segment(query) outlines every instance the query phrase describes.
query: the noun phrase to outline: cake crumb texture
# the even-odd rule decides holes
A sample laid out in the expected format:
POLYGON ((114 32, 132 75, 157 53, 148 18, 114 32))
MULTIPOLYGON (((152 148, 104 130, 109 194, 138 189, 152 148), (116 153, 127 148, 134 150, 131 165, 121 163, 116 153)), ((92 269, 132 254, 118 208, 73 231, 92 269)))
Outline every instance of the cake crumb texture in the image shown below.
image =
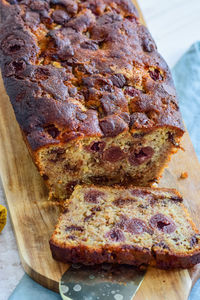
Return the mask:
POLYGON ((180 176, 180 179, 184 179, 188 178, 188 172, 182 172, 180 176))

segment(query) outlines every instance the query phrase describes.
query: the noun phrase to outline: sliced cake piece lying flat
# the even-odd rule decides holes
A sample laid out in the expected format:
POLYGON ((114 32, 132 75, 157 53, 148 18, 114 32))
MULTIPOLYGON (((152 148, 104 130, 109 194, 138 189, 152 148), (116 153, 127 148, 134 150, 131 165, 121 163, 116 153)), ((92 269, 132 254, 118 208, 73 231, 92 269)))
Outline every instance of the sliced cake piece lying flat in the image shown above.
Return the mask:
POLYGON ((198 231, 182 202, 182 198, 176 190, 142 188, 130 187, 127 189, 120 187, 77 186, 74 191, 71 197, 65 204, 65 210, 61 216, 50 241, 50 245, 53 257, 58 260, 64 262, 91 264, 97 264, 105 262, 112 263, 129 264, 138 266, 145 265, 150 265, 162 268, 188 268, 200 262, 200 236, 198 231))

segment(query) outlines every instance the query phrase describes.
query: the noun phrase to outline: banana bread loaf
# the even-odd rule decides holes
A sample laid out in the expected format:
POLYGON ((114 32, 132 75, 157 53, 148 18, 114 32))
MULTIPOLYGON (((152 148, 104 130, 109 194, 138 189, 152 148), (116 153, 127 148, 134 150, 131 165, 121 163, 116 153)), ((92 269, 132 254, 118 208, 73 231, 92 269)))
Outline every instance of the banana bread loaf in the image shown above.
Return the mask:
POLYGON ((84 1, 72 0, 0 0, 1 17, 0 38, 0 56, 1 68, 6 89, 11 101, 26 143, 40 172, 50 189, 50 194, 57 198, 65 198, 77 183, 135 184, 149 186, 158 179, 171 154, 179 147, 179 141, 184 132, 171 75, 168 67, 157 51, 155 43, 147 29, 139 21, 137 11, 130 0, 88 0, 84 1))
POLYGON ((63 262, 90 264, 97 264, 105 262, 111 263, 130 264, 138 266, 144 265, 150 265, 165 269, 170 268, 188 268, 200 262, 200 236, 187 211, 182 202, 182 198, 176 190, 141 188, 130 187, 126 189, 122 187, 118 187, 76 186, 71 198, 65 203, 65 210, 61 216, 49 244, 54 258, 63 262))

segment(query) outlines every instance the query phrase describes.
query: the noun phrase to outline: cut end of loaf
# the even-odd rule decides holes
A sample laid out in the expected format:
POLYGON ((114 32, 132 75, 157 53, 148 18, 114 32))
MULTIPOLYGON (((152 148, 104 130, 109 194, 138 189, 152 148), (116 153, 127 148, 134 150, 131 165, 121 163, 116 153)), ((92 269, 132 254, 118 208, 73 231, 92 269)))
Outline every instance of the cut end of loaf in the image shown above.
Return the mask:
POLYGON ((117 184, 125 185, 132 184, 142 186, 151 186, 154 182, 158 181, 160 175, 164 167, 169 160, 172 153, 177 150, 179 138, 176 131, 169 128, 159 128, 151 132, 138 131, 133 134, 126 132, 114 138, 94 138, 80 139, 70 143, 62 145, 53 146, 43 149, 38 152, 37 160, 42 174, 50 188, 52 197, 60 199, 66 199, 73 190, 74 186, 81 183, 90 184, 104 184, 108 185, 117 184))

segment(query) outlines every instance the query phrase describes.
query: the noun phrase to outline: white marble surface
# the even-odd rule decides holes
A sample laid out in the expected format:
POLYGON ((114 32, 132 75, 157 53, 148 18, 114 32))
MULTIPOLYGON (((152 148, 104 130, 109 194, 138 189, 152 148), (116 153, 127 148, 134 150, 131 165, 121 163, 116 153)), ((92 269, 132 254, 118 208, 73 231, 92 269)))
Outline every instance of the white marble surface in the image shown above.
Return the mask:
MULTIPOLYGON (((138 0, 141 7, 148 26, 153 36, 157 43, 160 52, 171 67, 172 67, 181 56, 189 47, 194 42, 200 39, 200 0, 166 0, 168 1, 160 0, 138 0)), ((0 236, 0 300, 6 300, 23 275, 24 272, 21 266, 18 254, 16 242, 12 229, 9 216, 8 217, 8 221, 6 226, 0 236)), ((5 199, 1 185, 0 186, 0 204, 6 205, 5 199)))

